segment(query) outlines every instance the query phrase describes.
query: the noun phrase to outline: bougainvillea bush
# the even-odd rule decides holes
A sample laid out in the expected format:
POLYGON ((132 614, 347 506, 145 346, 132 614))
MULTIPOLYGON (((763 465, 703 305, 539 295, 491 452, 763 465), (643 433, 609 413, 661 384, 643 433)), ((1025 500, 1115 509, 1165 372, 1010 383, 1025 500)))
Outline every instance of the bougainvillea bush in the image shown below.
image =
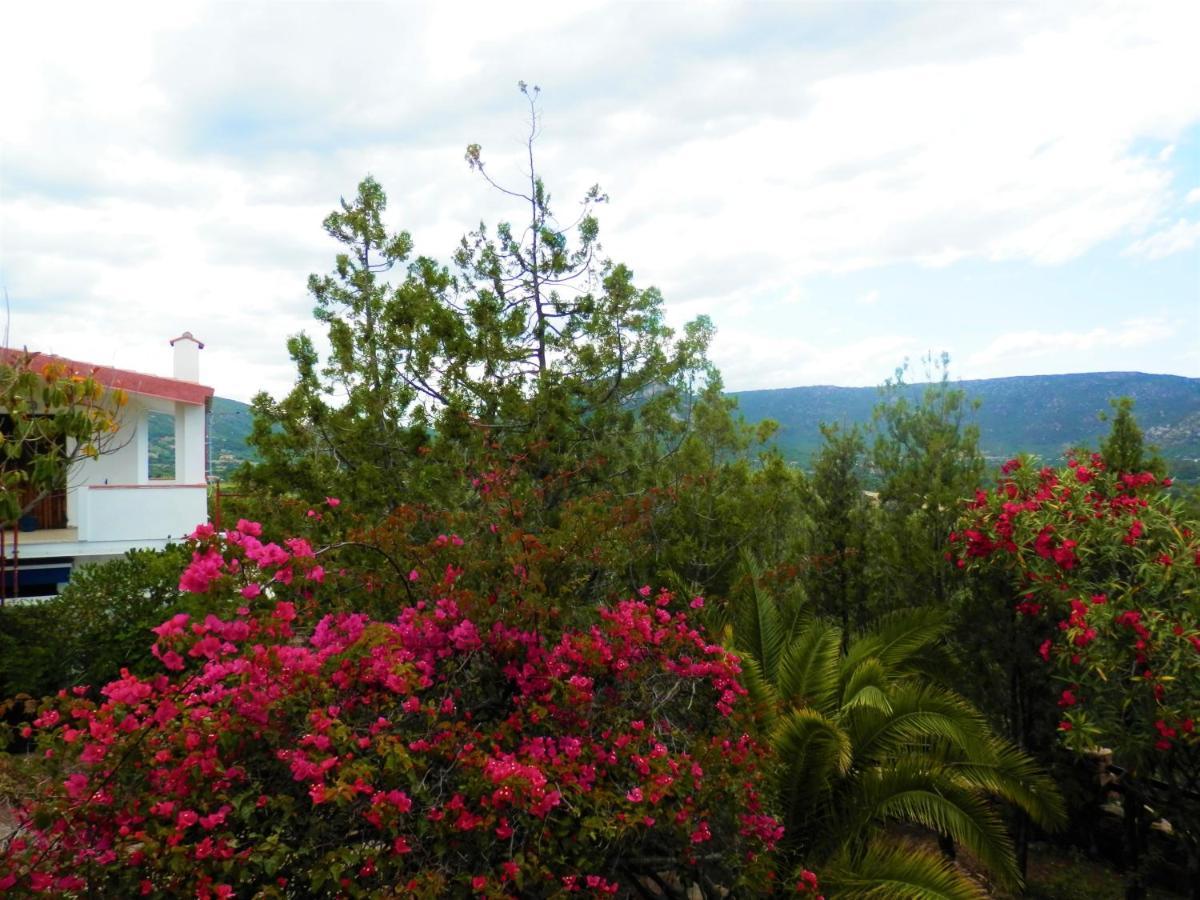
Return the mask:
POLYGON ((1081 752, 1105 746, 1135 780, 1126 779, 1124 787, 1148 793, 1194 852, 1200 837, 1200 621, 1200 535, 1182 519, 1163 490, 1171 482, 1151 472, 1112 472, 1099 455, 1088 455, 1062 468, 1038 468, 1027 459, 1013 459, 1003 466, 995 489, 979 492, 966 517, 966 527, 953 536, 958 567, 1006 574, 1013 589, 1013 612, 1040 631, 1031 663, 1051 668, 1058 680, 1059 734, 1067 745, 1081 752))
MULTIPOLYGON (((761 803, 765 749, 750 736, 737 659, 703 637, 688 620, 689 607, 702 602, 644 588, 629 598, 591 609, 588 623, 538 630, 529 616, 458 585, 471 565, 471 541, 443 533, 430 542, 449 561, 436 581, 413 568, 405 586, 414 599, 388 620, 332 609, 330 599, 356 575, 326 567, 325 558, 302 538, 270 543, 256 523, 242 521, 226 534, 198 528, 181 589, 241 603, 230 616, 175 616, 156 628, 153 652, 163 671, 145 678, 125 673, 92 699, 83 688, 48 703, 29 732, 37 739, 42 791, 18 810, 19 826, 0 855, 0 891, 99 893, 104 896, 499 896, 634 895, 698 887, 768 892, 773 884, 771 852, 782 831, 761 803)), ((815 879, 779 879, 791 889, 815 894, 815 879)))

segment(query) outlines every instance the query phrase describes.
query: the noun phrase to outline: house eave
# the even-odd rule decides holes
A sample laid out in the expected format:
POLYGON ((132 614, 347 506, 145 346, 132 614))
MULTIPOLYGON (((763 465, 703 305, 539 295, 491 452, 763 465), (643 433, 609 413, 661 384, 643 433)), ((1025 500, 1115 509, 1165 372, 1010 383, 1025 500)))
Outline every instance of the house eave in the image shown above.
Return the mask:
MULTIPOLYGON (((204 405, 215 393, 213 388, 200 384, 173 378, 104 366, 44 353, 30 352, 31 368, 38 373, 54 363, 64 365, 73 371, 93 378, 106 388, 123 390, 127 393, 191 405, 204 405)), ((9 362, 24 356, 24 351, 8 348, 0 348, 0 362, 9 362)))

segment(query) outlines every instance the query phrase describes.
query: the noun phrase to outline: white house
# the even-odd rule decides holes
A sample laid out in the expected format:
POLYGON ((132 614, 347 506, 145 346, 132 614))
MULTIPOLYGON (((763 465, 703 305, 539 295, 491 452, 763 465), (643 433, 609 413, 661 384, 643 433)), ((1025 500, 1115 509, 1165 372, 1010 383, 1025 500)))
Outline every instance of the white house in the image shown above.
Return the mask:
POLYGON ((133 548, 162 548, 172 541, 177 541, 207 519, 208 421, 213 389, 199 383, 199 352, 204 345, 188 332, 170 341, 174 356, 173 377, 164 377, 35 354, 34 369, 53 362, 64 362, 79 373, 89 375, 108 388, 124 390, 129 400, 121 413, 121 426, 107 452, 94 459, 84 459, 71 468, 65 493, 46 498, 34 509, 23 530, 0 532, 0 598, 52 594, 66 581, 72 566, 116 557, 133 548), (174 416, 175 466, 173 479, 150 479, 148 419, 152 411, 174 416))

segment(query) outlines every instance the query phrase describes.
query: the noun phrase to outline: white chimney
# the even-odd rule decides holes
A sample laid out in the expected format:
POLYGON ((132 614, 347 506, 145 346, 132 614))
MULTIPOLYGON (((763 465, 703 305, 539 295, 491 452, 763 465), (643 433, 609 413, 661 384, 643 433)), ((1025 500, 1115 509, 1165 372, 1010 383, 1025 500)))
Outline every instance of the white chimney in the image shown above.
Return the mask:
POLYGON ((199 350, 204 349, 204 344, 195 338, 188 330, 168 343, 174 348, 174 366, 173 377, 178 380, 199 383, 199 350))

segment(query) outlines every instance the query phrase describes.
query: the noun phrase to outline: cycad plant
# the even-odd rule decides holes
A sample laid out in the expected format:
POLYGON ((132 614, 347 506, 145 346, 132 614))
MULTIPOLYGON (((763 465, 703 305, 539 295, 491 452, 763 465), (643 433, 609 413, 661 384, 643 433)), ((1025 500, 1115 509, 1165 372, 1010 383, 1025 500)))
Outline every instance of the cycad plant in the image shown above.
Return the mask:
POLYGON ((991 731, 980 713, 963 697, 939 683, 935 673, 945 670, 942 643, 947 625, 934 609, 890 614, 865 633, 847 636, 838 625, 806 615, 801 599, 778 600, 759 587, 743 598, 733 623, 733 640, 743 655, 746 683, 770 727, 779 766, 778 789, 789 851, 820 872, 823 881, 837 897, 906 898, 961 898, 982 896, 980 887, 938 853, 902 846, 888 835, 888 825, 922 826, 970 851, 1005 886, 1019 886, 1020 874, 997 800, 1012 804, 1041 826, 1052 828, 1064 819, 1063 803, 1053 783, 1027 755, 991 731))

